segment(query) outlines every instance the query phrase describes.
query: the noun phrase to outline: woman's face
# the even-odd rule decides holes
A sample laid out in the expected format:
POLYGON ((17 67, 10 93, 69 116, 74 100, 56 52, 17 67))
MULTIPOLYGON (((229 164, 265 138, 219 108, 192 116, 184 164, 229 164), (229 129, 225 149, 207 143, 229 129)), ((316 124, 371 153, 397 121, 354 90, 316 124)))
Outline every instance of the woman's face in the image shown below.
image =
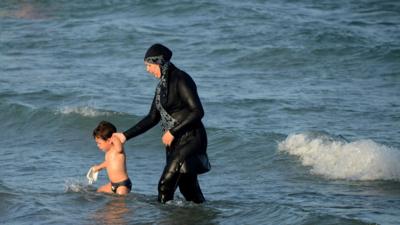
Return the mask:
POLYGON ((161 73, 160 66, 158 64, 154 64, 146 62, 145 63, 147 72, 148 72, 154 76, 159 79, 161 77, 161 73))

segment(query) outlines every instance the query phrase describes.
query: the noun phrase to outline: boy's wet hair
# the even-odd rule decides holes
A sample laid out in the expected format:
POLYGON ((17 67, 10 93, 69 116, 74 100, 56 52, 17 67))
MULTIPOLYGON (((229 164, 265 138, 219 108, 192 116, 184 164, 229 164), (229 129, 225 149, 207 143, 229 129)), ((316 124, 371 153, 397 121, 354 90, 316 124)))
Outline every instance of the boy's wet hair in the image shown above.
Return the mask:
POLYGON ((93 131, 93 137, 96 138, 96 137, 105 140, 109 139, 112 135, 114 133, 117 131, 115 126, 109 122, 105 121, 101 121, 98 125, 93 131))

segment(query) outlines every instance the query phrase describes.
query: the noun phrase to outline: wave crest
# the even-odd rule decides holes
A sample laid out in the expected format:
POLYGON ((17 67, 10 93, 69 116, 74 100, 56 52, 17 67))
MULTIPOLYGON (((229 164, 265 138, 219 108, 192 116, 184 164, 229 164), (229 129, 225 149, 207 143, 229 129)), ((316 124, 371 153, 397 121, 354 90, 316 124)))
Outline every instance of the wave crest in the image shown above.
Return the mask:
POLYGON ((57 110, 57 113, 68 115, 69 114, 78 114, 85 117, 91 117, 104 116, 108 116, 113 114, 112 112, 102 111, 99 110, 91 107, 89 106, 81 106, 75 107, 67 106, 57 110))
POLYGON ((333 138, 324 134, 317 135, 308 133, 297 134, 289 135, 285 140, 279 143, 279 150, 299 157, 303 165, 311 167, 311 173, 321 175, 333 179, 364 180, 391 180, 400 181, 400 150, 379 144, 371 140, 360 140, 352 142, 348 142, 344 140, 333 138))

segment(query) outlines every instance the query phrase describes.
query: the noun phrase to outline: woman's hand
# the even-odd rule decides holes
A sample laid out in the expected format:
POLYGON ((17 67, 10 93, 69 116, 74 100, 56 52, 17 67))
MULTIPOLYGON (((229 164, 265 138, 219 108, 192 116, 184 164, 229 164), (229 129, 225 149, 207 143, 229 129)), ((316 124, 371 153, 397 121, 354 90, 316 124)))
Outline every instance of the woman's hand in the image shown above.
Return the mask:
POLYGON ((126 141, 126 138, 124 134, 122 133, 115 133, 114 132, 113 137, 117 137, 120 141, 123 145, 126 141))
POLYGON ((170 146, 174 139, 174 137, 169 131, 169 130, 166 132, 165 132, 162 138, 162 141, 165 146, 170 146))

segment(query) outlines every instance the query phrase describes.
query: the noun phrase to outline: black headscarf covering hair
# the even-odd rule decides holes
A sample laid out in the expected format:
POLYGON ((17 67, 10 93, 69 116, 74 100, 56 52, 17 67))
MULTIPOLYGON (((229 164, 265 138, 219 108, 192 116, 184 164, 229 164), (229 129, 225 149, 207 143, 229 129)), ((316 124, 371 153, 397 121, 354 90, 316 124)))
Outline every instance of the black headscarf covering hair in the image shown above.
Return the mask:
POLYGON ((162 58, 164 62, 169 62, 172 56, 172 51, 165 46, 157 43, 158 44, 153 44, 147 51, 144 58, 144 61, 151 63, 159 64, 161 63, 156 60, 162 58))
POLYGON ((156 64, 160 66, 161 74, 160 81, 156 89, 156 96, 155 100, 156 106, 160 113, 161 117, 161 124, 164 131, 170 129, 175 126, 176 126, 177 122, 164 108, 163 105, 165 105, 168 98, 168 71, 170 64, 170 60, 172 56, 172 51, 166 47, 160 44, 153 44, 147 51, 143 60, 148 63, 156 64))
POLYGON ((144 58, 144 61, 148 63, 157 64, 160 66, 161 72, 161 81, 164 80, 167 82, 168 69, 170 64, 170 60, 172 56, 172 51, 165 46, 157 43, 158 44, 153 44, 147 51, 144 58))

